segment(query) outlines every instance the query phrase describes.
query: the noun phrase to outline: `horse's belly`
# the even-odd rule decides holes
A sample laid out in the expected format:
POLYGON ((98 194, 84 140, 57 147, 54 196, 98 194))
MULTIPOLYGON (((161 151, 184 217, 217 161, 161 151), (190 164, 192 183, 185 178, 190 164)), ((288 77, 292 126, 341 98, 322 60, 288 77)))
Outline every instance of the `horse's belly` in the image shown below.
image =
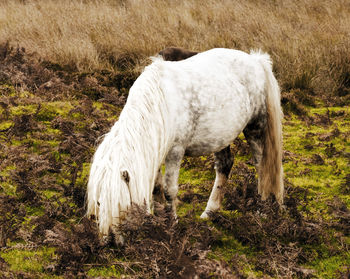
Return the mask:
POLYGON ((202 141, 204 142, 200 142, 194 143, 188 146, 185 150, 185 155, 190 156, 196 157, 197 156, 208 155, 212 153, 217 152, 223 149, 230 144, 231 141, 226 141, 228 142, 222 141, 215 142, 211 141, 202 141))
POLYGON ((215 113, 212 114, 208 113, 207 117, 202 117, 201 121, 195 126, 186 147, 185 152, 186 155, 193 156, 207 155, 221 150, 233 142, 233 141, 242 131, 246 125, 249 120, 250 116, 244 113, 238 114, 231 113, 230 115, 226 114, 225 117, 215 117, 215 113))

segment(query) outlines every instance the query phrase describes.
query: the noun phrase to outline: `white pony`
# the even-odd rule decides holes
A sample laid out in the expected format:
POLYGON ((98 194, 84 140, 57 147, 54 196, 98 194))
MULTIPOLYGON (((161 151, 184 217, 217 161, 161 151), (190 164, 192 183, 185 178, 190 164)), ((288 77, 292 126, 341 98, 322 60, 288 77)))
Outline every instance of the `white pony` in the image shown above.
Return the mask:
POLYGON ((163 180, 167 203, 176 215, 175 201, 178 190, 178 179, 181 160, 184 155, 195 156, 215 153, 216 179, 207 206, 201 217, 206 218, 209 213, 219 209, 221 198, 220 188, 226 181, 233 163, 228 145, 243 131, 252 151, 259 177, 258 190, 264 200, 272 193, 281 205, 283 201, 282 137, 280 97, 279 87, 272 71, 272 64, 268 55, 260 52, 247 53, 229 49, 213 49, 195 55, 185 60, 176 62, 164 61, 161 57, 145 68, 130 90, 127 102, 117 122, 104 137, 93 158, 87 190, 87 215, 94 215, 98 221, 101 234, 108 234, 110 228, 122 221, 132 204, 144 205, 151 212, 153 191, 156 180, 163 180), (159 169, 165 162, 165 175, 163 179, 159 169))

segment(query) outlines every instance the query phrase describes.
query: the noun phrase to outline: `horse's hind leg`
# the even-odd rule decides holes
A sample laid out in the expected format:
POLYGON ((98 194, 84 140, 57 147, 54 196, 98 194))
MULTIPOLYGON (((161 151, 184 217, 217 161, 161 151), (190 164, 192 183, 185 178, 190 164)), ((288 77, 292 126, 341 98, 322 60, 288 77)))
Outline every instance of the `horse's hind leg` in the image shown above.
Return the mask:
POLYGON ((165 162, 165 169, 164 188, 164 192, 168 210, 172 211, 176 218, 176 200, 178 189, 178 183, 179 171, 182 159, 184 155, 184 148, 180 146, 172 148, 166 157, 165 162))
MULTIPOLYGON (((261 117, 258 119, 256 119, 250 122, 243 131, 245 137, 250 147, 253 156, 253 160, 258 174, 260 174, 260 168, 261 162, 263 155, 264 141, 266 121, 266 117, 261 117)), ((258 177, 258 193, 261 194, 260 175, 258 177)))
POLYGON ((220 151, 214 154, 215 160, 215 164, 216 176, 213 188, 208 201, 205 211, 202 213, 201 218, 208 218, 209 212, 215 212, 220 208, 221 204, 221 200, 222 196, 221 189, 227 180, 233 164, 233 158, 230 151, 230 146, 227 147, 220 151))

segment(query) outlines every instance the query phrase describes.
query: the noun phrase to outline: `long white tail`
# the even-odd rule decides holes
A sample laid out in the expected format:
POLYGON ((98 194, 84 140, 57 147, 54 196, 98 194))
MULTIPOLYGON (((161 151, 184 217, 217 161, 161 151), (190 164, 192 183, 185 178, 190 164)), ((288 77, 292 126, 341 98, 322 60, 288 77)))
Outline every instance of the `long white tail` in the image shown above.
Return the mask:
POLYGON ((267 122, 264 133, 263 154, 259 169, 259 181, 258 190, 264 201, 272 192, 275 196, 277 201, 281 204, 283 203, 284 188, 283 179, 282 154, 282 123, 283 115, 280 103, 280 90, 277 81, 274 76, 272 70, 272 62, 268 54, 257 53, 253 53, 256 59, 260 62, 264 69, 266 77, 266 90, 265 88, 266 98, 267 122))

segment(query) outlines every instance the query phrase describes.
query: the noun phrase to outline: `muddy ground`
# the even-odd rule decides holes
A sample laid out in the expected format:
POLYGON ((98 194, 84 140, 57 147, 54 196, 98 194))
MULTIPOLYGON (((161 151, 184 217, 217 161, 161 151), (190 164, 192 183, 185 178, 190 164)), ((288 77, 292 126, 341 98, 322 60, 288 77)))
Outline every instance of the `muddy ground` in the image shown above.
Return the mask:
MULTIPOLYGON (((341 166, 339 177, 341 184, 339 196, 328 197, 321 215, 313 209, 315 202, 314 196, 307 188, 297 185, 286 179, 285 207, 281 210, 273 199, 263 202, 258 198, 256 174, 248 155, 248 145, 239 138, 231 148, 238 160, 233 167, 228 184, 225 189, 223 210, 212 215, 210 221, 199 221, 198 215, 209 195, 212 179, 198 185, 190 182, 181 184, 179 198, 181 213, 178 223, 170 217, 161 203, 156 203, 155 215, 149 215, 141 208, 134 208, 128 220, 121 228, 125 241, 124 245, 115 245, 111 234, 109 241, 103 243, 98 236, 95 223, 85 218, 85 193, 89 164, 95 149, 97 138, 105 133, 116 120, 126 100, 128 89, 138 75, 132 72, 114 73, 107 72, 81 73, 71 68, 53 64, 42 60, 34 54, 27 54, 24 49, 14 49, 2 44, 0 51, 0 272, 1 278, 88 278, 97 277, 154 278, 292 278, 311 278, 321 276, 315 265, 327 258, 338 258, 340 262, 328 273, 335 278, 349 278, 349 254, 350 212, 345 198, 350 195, 349 176, 341 166), (24 263, 29 261, 32 267, 25 267, 24 263), (25 256, 20 255, 26 251, 32 252, 25 256)), ((300 157, 291 151, 285 151, 284 161, 309 164, 300 175, 308 175, 314 165, 325 165, 334 155, 348 160, 345 166, 349 167, 349 154, 331 144, 332 139, 346 140, 348 135, 334 129, 329 133, 309 135, 323 139, 326 155, 315 153, 311 156, 300 157)), ((286 117, 291 121, 293 115, 297 113, 305 125, 331 126, 333 119, 348 121, 348 110, 341 109, 333 113, 308 116, 303 97, 298 99, 289 93, 284 93, 282 101, 286 110, 286 117)), ((200 173, 213 173, 213 160, 209 158, 184 159, 183 169, 200 173)), ((314 145, 305 143, 304 150, 312 150, 314 145)))

